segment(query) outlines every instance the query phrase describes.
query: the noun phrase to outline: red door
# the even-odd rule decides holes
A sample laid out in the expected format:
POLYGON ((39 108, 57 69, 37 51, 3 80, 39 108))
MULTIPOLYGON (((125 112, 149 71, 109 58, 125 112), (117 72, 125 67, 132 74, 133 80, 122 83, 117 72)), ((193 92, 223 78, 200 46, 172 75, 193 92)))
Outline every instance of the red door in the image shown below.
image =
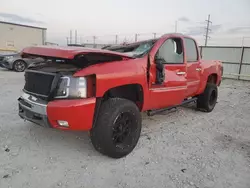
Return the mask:
POLYGON ((153 76, 150 79, 150 105, 152 109, 155 109, 167 107, 179 104, 184 100, 186 93, 187 86, 186 73, 186 65, 183 50, 183 38, 173 37, 175 38, 169 38, 161 42, 157 49, 159 49, 155 53, 153 59, 153 63, 150 70, 151 75, 156 75, 155 77, 153 76), (162 70, 157 69, 159 62, 162 66, 162 69, 165 74, 162 79, 158 78, 157 73, 162 70))
POLYGON ((198 49, 196 43, 193 39, 189 38, 184 38, 186 53, 185 52, 187 64, 187 88, 186 97, 190 97, 195 95, 197 92, 199 88, 200 82, 200 74, 201 70, 200 61, 198 53, 198 49))

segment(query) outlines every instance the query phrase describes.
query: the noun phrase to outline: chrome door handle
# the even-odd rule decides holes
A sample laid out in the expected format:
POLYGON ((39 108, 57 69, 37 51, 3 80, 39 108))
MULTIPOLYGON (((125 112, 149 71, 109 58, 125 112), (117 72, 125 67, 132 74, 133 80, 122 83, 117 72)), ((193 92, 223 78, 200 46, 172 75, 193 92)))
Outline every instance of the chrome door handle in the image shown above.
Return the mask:
POLYGON ((196 71, 201 71, 201 68, 196 68, 196 71))
POLYGON ((185 72, 178 72, 175 74, 180 75, 185 75, 187 73, 185 72))

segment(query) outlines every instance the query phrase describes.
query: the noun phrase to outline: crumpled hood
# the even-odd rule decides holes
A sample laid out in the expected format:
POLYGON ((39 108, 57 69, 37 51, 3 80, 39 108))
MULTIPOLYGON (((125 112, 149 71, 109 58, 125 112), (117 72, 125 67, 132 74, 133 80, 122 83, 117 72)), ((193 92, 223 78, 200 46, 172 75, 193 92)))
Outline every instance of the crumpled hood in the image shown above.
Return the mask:
POLYGON ((28 47, 23 49, 22 54, 23 57, 25 54, 37 56, 50 57, 54 57, 64 59, 74 59, 76 56, 86 54, 101 54, 118 56, 131 59, 133 57, 126 55, 127 54, 112 51, 100 49, 91 48, 79 47, 73 47, 51 46, 35 46, 31 47, 28 47))

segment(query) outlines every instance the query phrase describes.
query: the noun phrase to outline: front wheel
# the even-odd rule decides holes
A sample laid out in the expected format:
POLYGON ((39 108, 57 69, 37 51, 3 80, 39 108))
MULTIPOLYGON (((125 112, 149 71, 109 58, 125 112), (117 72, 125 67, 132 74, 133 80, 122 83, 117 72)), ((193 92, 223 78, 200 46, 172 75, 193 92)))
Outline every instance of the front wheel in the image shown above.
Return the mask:
POLYGON ((26 62, 25 62, 22 60, 18 60, 16 61, 15 61, 13 65, 13 69, 17 72, 22 72, 26 69, 27 65, 26 62))
POLYGON ((139 139, 141 131, 141 115, 139 110, 137 106, 131 101, 126 99, 116 98, 111 98, 106 101, 104 101, 100 108, 95 127, 91 129, 90 135, 92 143, 96 150, 103 154, 113 158, 120 158, 125 156, 129 154, 135 147, 139 139))
POLYGON ((197 108, 207 112, 211 112, 214 108, 217 102, 218 95, 218 91, 217 86, 216 84, 208 83, 203 93, 198 96, 197 104, 197 108))

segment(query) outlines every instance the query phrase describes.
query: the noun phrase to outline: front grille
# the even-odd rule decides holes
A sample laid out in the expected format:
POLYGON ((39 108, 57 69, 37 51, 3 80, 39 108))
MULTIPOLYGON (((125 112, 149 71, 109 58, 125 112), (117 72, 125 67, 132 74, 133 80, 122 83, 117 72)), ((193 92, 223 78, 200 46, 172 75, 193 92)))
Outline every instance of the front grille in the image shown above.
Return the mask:
POLYGON ((45 97, 49 96, 51 89, 52 84, 55 77, 55 74, 46 73, 33 71, 26 71, 25 74, 25 83, 24 90, 28 92, 36 95, 45 97))

